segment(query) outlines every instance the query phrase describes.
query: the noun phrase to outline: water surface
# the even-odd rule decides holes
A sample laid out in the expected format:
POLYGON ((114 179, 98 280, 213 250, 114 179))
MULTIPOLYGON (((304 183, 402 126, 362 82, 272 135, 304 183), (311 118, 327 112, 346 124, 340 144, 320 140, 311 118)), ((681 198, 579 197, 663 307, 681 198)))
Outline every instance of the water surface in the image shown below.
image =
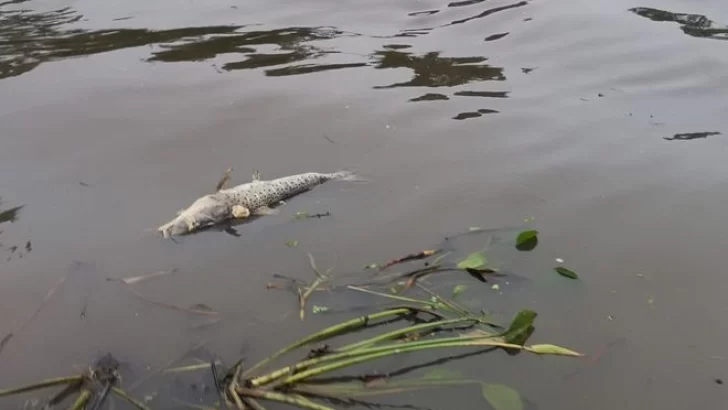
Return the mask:
MULTIPOLYGON (((110 350, 139 374, 171 361, 197 342, 230 362, 242 353, 258 358, 275 346, 336 319, 322 314, 298 322, 292 294, 264 291, 273 272, 309 279, 306 251, 315 254, 321 265, 346 270, 420 250, 467 226, 509 227, 530 216, 542 234, 541 245, 529 255, 518 255, 511 268, 532 281, 502 290, 472 287, 504 319, 523 307, 540 312, 535 340, 562 344, 589 353, 605 350, 599 361, 587 366, 571 361, 495 355, 455 363, 464 374, 517 387, 534 407, 572 409, 683 409, 697 404, 716 409, 728 402, 728 390, 714 380, 728 377, 728 330, 724 262, 728 173, 725 113, 728 109, 728 6, 718 1, 599 1, 580 4, 564 1, 306 1, 111 2, 32 0, 0 4, 0 160, 2 211, 23 205, 12 220, 1 221, 0 333, 17 332, 0 354, 0 385, 7 386, 68 373, 110 350), (280 215, 238 228, 239 237, 211 231, 175 242, 161 240, 152 230, 200 195, 207 193, 229 165, 235 168, 233 184, 247 181, 255 168, 268 177, 352 167, 372 181, 366 184, 331 183, 289 202, 280 215), (179 272, 141 287, 147 296, 183 307, 203 303, 225 314, 225 322, 198 330, 199 319, 144 303, 105 278, 137 275, 174 267, 179 272), (559 257, 583 279, 572 283, 549 270, 559 257), (64 276, 68 278, 33 322, 17 331, 64 276), (296 212, 331 212, 332 217, 296 222, 289 218, 296 212), (287 248, 286 240, 299 240, 299 248, 287 248)), ((414 401, 429 408, 453 408, 451 396, 434 393, 414 401)), ((458 409, 482 408, 478 390, 459 391, 458 409)))

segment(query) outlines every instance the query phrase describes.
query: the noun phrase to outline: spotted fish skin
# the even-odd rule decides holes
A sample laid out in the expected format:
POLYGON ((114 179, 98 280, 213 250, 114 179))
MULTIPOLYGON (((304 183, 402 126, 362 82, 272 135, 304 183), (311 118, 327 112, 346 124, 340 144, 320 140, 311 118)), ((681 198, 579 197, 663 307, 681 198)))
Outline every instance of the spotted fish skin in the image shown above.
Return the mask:
POLYGON ((218 193, 228 196, 233 205, 239 205, 248 209, 252 212, 263 207, 267 207, 277 204, 283 200, 309 190, 314 187, 332 179, 344 179, 348 174, 339 173, 327 174, 310 172, 266 181, 258 180, 244 184, 226 190, 222 190, 218 193))
POLYGON ((260 180, 256 174, 253 181, 198 198, 189 208, 180 212, 176 218, 158 228, 164 238, 192 233, 196 230, 235 218, 242 218, 252 215, 267 215, 272 213, 269 207, 277 204, 286 199, 309 190, 330 180, 356 180, 355 175, 347 170, 333 173, 318 173, 312 172, 289 176, 266 181, 260 180))

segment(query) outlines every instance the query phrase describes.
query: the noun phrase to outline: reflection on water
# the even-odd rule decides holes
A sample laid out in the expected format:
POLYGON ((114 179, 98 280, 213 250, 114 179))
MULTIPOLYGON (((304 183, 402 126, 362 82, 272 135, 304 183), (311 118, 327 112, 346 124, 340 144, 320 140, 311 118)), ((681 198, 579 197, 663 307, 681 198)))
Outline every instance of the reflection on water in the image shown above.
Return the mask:
POLYGON ((506 79, 502 67, 495 67, 485 64, 480 64, 488 59, 481 57, 440 57, 440 52, 429 52, 422 56, 415 56, 410 53, 390 50, 376 52, 375 57, 379 60, 375 67, 379 69, 398 68, 411 68, 414 72, 412 79, 406 82, 392 84, 384 86, 377 86, 374 88, 416 87, 450 87, 478 81, 486 81, 490 80, 501 81, 506 79))
POLYGON ((728 40, 728 26, 716 23, 705 16, 697 14, 675 13, 657 9, 642 7, 631 8, 630 11, 654 21, 663 21, 680 23, 682 31, 686 34, 695 37, 704 37, 723 40, 728 40))
MULTIPOLYGON (((521 7, 528 5, 528 1, 522 1, 520 2, 504 6, 488 9, 474 16, 469 17, 453 21, 447 25, 453 25, 465 23, 473 20, 483 18, 499 12, 521 7)), ((466 1, 462 3, 467 3, 466 1)))
POLYGON ((495 114, 500 112, 493 109, 478 109, 477 111, 469 112, 462 112, 457 115, 452 119, 458 120, 462 120, 476 118, 480 117, 487 114, 495 114))
POLYGON ((428 93, 421 96, 410 99, 409 101, 413 102, 422 101, 446 100, 450 99, 446 95, 434 93, 428 93))

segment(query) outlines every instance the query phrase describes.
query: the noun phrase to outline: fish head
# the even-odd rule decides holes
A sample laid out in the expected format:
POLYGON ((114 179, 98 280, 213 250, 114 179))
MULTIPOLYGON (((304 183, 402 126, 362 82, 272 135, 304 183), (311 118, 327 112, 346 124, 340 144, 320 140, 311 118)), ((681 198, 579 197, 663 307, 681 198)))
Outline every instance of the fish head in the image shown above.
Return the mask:
POLYGON ((215 195, 208 195, 197 200, 188 208, 181 212, 176 218, 164 225, 158 228, 164 238, 168 238, 172 236, 179 236, 189 234, 201 228, 213 225, 222 222, 231 217, 232 213, 230 204, 215 195))

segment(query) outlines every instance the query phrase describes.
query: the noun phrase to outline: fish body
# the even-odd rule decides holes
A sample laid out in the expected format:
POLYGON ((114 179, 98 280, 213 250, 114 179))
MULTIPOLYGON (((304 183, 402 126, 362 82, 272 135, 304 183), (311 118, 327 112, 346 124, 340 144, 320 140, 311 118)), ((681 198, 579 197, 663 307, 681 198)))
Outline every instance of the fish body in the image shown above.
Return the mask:
POLYGON ((309 190, 330 180, 351 180, 356 179, 353 173, 345 170, 333 173, 317 173, 313 172, 294 175, 266 181, 260 179, 259 174, 254 174, 252 182, 241 184, 228 189, 223 189, 213 194, 206 195, 198 199, 191 205, 182 211, 171 221, 159 227, 158 231, 166 238, 173 236, 188 234, 200 229, 206 227, 233 219, 244 219, 252 215, 264 216, 276 213, 270 207, 279 204, 281 201, 309 190))

